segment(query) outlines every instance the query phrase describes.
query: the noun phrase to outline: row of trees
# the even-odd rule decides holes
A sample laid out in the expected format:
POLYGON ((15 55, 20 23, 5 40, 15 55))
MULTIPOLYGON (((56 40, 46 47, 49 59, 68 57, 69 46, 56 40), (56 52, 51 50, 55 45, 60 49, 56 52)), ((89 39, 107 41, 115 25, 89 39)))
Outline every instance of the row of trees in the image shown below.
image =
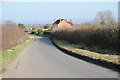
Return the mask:
MULTIPOLYGON (((26 29, 26 26, 24 24, 20 23, 18 23, 18 27, 21 29, 26 29)), ((8 20, 4 22, 6 23, 4 24, 11 24, 16 25, 16 23, 10 20, 8 20)), ((50 29, 50 25, 48 24, 47 23, 44 27, 44 29, 50 29)), ((32 30, 35 30, 35 26, 31 26, 32 30)))

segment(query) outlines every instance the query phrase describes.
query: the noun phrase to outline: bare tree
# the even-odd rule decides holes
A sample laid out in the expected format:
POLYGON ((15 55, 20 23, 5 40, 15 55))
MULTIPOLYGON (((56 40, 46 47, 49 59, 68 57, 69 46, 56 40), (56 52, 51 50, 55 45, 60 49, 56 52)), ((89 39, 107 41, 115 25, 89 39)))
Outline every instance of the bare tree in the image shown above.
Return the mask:
POLYGON ((5 24, 14 24, 15 26, 15 23, 13 21, 9 20, 5 21, 5 24))
POLYGON ((106 24, 110 24, 115 22, 114 16, 113 16, 112 12, 108 10, 109 11, 101 11, 97 13, 95 20, 95 22, 99 23, 103 25, 106 24))

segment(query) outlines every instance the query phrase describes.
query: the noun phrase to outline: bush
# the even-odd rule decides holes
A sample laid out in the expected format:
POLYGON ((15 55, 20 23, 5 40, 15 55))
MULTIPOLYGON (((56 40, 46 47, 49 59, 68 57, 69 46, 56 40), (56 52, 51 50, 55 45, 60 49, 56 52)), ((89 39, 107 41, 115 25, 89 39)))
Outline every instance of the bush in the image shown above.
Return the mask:
POLYGON ((31 34, 36 34, 37 33, 34 29, 33 31, 32 29, 31 34))
POLYGON ((49 31, 44 31, 44 35, 50 35, 52 33, 49 31))
POLYGON ((39 36, 40 35, 41 35, 45 32, 41 29, 38 29, 37 31, 39 36))
POLYGON ((44 26, 44 29, 50 29, 50 26, 48 24, 44 26))
POLYGON ((35 26, 31 26, 32 30, 35 30, 36 29, 35 26))
MULTIPOLYGON (((0 28, 1 29, 3 30, 0 30, 1 31, 0 34, 0 38, 2 38, 2 43, 0 43, 0 47, 2 47, 2 50, 5 50, 13 47, 27 39, 27 37, 25 33, 17 26, 12 24, 6 24, 8 25, 3 25, 2 28, 0 28)), ((0 40, 0 42, 1 42, 1 41, 0 40)))
POLYGON ((35 27, 33 27, 32 30, 35 30, 35 27))
POLYGON ((26 26, 25 28, 24 24, 19 23, 18 25, 20 28, 21 29, 26 29, 26 26))
POLYGON ((96 24, 82 24, 78 27, 76 27, 74 28, 61 31, 58 31, 52 32, 52 36, 57 39, 62 40, 64 40, 70 43, 79 44, 83 44, 87 46, 91 46, 90 47, 92 46, 97 47, 103 49, 115 50, 116 52, 118 49, 118 37, 119 30, 117 24, 113 23, 115 24, 113 24, 110 26, 107 25, 107 24, 103 26, 104 25, 96 24))

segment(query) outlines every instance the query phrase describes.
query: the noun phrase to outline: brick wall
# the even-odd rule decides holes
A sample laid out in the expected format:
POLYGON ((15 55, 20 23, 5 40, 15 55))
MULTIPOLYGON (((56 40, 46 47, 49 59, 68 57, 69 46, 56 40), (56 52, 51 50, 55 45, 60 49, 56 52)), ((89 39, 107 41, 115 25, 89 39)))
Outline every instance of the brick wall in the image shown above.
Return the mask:
POLYGON ((61 21, 58 25, 58 28, 59 30, 68 28, 72 28, 72 26, 70 24, 65 21, 61 21))

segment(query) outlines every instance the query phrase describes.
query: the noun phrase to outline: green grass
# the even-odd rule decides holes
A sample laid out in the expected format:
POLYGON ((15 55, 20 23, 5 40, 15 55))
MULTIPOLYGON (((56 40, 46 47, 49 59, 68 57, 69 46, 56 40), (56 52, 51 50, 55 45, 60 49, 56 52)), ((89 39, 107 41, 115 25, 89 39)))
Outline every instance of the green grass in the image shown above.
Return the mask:
POLYGON ((10 49, 5 51, 1 51, 0 54, 0 67, 5 67, 6 66, 17 57, 18 53, 30 43, 34 40, 33 38, 29 38, 29 39, 25 41, 10 49))
POLYGON ((120 57, 119 55, 114 55, 110 54, 112 55, 108 54, 102 54, 94 52, 88 50, 80 49, 79 47, 80 45, 75 44, 71 44, 65 41, 58 40, 54 39, 53 42, 58 46, 62 48, 72 52, 80 55, 89 57, 95 59, 101 59, 99 60, 104 61, 111 62, 115 64, 120 64, 120 62, 118 58, 119 57, 120 57))

